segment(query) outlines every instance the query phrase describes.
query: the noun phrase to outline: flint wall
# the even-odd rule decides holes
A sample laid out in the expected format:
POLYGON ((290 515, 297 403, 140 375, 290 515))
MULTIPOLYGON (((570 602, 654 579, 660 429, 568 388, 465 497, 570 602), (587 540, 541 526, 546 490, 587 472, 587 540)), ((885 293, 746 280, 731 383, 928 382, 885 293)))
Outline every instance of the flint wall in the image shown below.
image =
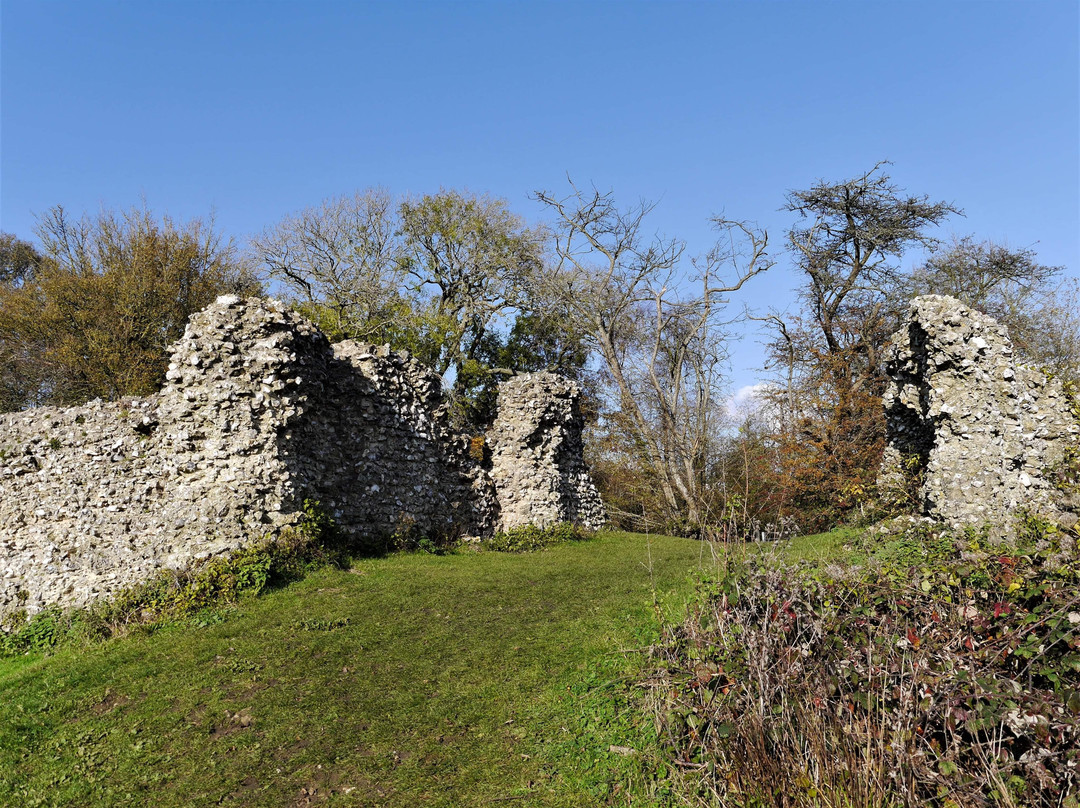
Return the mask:
POLYGON ((1069 527, 1076 524, 1075 501, 1055 483, 1070 449, 1076 450, 1079 428, 1061 383, 1034 369, 1016 364, 1007 330, 994 320, 950 297, 931 295, 912 300, 904 327, 893 336, 886 367, 890 381, 884 396, 887 425, 887 444, 878 486, 887 495, 908 500, 918 512, 956 525, 991 523, 1004 525, 1021 507, 1056 520, 1069 527))
POLYGON ((581 421, 575 385, 546 373, 537 387, 524 378, 510 383, 531 390, 524 408, 516 391, 500 397, 500 433, 520 435, 521 443, 498 440, 497 456, 535 473, 541 491, 520 506, 530 479, 518 473, 512 486, 499 482, 469 451, 469 438, 450 429, 438 377, 413 359, 379 347, 349 341, 332 346, 315 326, 277 302, 226 297, 192 318, 182 339, 172 347, 166 387, 147 398, 0 414, 0 617, 23 609, 30 615, 50 605, 82 606, 146 579, 161 569, 178 569, 271 535, 300 519, 305 499, 318 500, 356 544, 377 543, 404 526, 429 534, 479 534, 528 522, 572 521, 598 528, 605 517, 580 456, 581 421), (537 456, 518 414, 532 411, 538 393, 560 400, 547 419, 528 422, 544 434, 533 443, 557 442, 562 449, 537 456), (497 492, 514 492, 512 512, 502 516, 497 492), (513 452, 523 452, 523 464, 514 463, 513 452))

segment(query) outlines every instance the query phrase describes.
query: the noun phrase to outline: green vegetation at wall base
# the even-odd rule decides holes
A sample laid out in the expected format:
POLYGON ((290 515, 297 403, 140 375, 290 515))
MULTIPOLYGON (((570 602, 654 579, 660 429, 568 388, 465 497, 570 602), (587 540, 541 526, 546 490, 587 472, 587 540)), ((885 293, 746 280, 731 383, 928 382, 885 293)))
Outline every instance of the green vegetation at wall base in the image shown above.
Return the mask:
POLYGON ((183 570, 164 570, 148 581, 83 609, 65 610, 51 607, 33 616, 30 621, 10 627, 10 632, 0 634, 0 658, 71 645, 81 646, 131 632, 151 633, 179 623, 200 626, 220 618, 221 612, 242 600, 302 579, 307 573, 325 566, 344 566, 349 559, 348 548, 336 527, 317 502, 305 501, 301 520, 296 526, 285 528, 278 535, 183 570))

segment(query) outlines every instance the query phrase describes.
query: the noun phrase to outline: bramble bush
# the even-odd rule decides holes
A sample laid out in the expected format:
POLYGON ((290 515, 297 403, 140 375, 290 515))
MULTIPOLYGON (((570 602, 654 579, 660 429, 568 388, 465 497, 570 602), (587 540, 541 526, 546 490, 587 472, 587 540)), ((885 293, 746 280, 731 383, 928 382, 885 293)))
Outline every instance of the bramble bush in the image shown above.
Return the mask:
POLYGON ((1080 790, 1080 571, 1073 537, 1029 518, 1022 518, 1016 546, 994 545, 975 531, 957 537, 925 528, 868 550, 870 560, 862 567, 791 565, 759 552, 729 564, 705 584, 684 623, 669 627, 655 652, 656 668, 650 680, 659 730, 689 793, 702 805, 739 806, 1034 806, 1077 807, 1080 790))

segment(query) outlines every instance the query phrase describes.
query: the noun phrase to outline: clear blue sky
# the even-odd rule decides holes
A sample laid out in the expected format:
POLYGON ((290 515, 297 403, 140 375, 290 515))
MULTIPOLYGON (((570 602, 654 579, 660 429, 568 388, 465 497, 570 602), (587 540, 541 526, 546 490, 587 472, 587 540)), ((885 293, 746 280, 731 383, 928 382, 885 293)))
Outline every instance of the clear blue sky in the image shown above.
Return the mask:
MULTIPOLYGON (((529 220, 540 214, 527 195, 536 188, 563 190, 566 173, 629 200, 659 199, 653 225, 701 252, 709 246, 708 215, 721 212, 767 226, 778 248, 791 216, 779 211, 786 191, 859 174, 881 159, 892 160, 894 181, 911 191, 956 203, 968 213, 943 230, 1035 248, 1041 260, 1080 273, 1080 5, 1075 0, 1010 2, 491 2, 137 2, 1 0, 0 19, 0 229, 31 238, 35 215, 59 203, 74 213, 134 205, 144 196, 152 209, 184 218, 216 212, 219 227, 240 241, 301 207, 371 184, 416 194, 453 186, 501 196, 529 220)), ((758 306, 789 304, 797 278, 782 265, 750 289, 744 300, 758 306)), ((735 386, 751 382, 760 358, 752 337, 738 350, 735 386)))

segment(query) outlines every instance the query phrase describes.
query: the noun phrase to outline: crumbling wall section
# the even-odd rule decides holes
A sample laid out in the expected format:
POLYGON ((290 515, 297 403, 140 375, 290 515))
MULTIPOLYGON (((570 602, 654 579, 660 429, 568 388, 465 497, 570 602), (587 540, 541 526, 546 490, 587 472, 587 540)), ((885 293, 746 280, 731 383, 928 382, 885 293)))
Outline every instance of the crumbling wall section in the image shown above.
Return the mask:
POLYGON ((408 355, 394 353, 386 347, 348 341, 333 346, 333 356, 316 397, 304 418, 285 434, 282 457, 300 489, 326 507, 342 529, 353 537, 354 544, 376 546, 397 532, 446 537, 482 532, 490 523, 490 515, 473 492, 483 471, 468 453, 468 439, 450 429, 439 376, 408 355))
POLYGON ((323 336, 301 318, 274 304, 249 306, 234 298, 226 298, 193 318, 183 338, 174 346, 165 389, 153 396, 116 402, 97 401, 70 409, 42 408, 0 416, 0 613, 24 607, 30 614, 52 603, 79 606, 147 578, 162 568, 179 568, 199 559, 227 552, 295 520, 292 482, 277 452, 278 437, 303 412, 307 402, 301 384, 309 369, 329 347, 323 336))
POLYGON ((1065 460, 1067 447, 1076 446, 1078 427, 1061 384, 1038 371, 1016 364, 1007 330, 993 319, 949 297, 932 295, 916 298, 910 305, 905 326, 892 337, 886 369, 890 379, 884 398, 887 423, 887 445, 878 484, 884 496, 909 503, 917 512, 954 524, 1004 523, 1021 507, 1067 523, 1076 521, 1066 513, 1063 497, 1054 484, 1054 475, 1065 460))
MULTIPOLYGON (((469 452, 469 438, 450 429, 439 377, 415 360, 384 347, 348 341, 333 346, 313 324, 275 301, 223 298, 191 319, 183 337, 173 346, 164 389, 146 398, 0 414, 0 617, 22 610, 31 615, 49 605, 82 606, 151 577, 160 569, 178 569, 260 539, 300 520, 305 499, 318 500, 357 546, 379 550, 396 531, 445 536, 490 532, 499 511, 495 481, 469 452)), ((531 469, 546 493, 537 499, 535 516, 514 504, 519 519, 543 523, 568 520, 598 526, 602 507, 582 462, 575 389, 546 374, 530 388, 528 404, 513 392, 501 399, 502 419, 523 444, 504 442, 499 457, 513 465, 514 446, 527 453, 518 470, 531 469), (550 415, 529 421, 538 432, 530 439, 520 417, 532 408, 550 415)), ((520 474, 507 489, 523 502, 530 479, 520 474)))
POLYGON ((607 520, 604 507, 583 460, 582 443, 583 419, 580 408, 580 389, 573 381, 551 373, 541 372, 514 377, 500 385, 496 419, 487 437, 491 452, 491 476, 499 506, 498 529, 505 530, 525 524, 533 524, 544 527, 563 522, 573 522, 589 528, 599 528, 607 520))

